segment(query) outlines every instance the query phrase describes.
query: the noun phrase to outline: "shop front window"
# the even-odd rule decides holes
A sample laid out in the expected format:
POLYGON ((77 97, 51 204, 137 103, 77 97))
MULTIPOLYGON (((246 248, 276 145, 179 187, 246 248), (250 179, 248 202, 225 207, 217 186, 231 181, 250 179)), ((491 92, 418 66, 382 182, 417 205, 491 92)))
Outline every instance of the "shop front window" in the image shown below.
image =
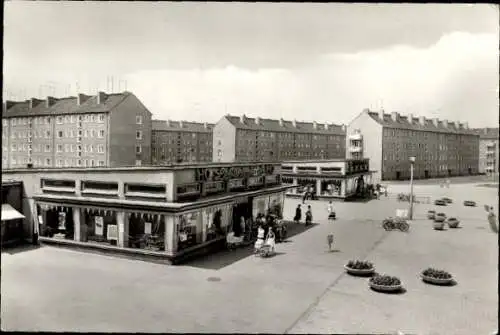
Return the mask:
POLYGON ((45 220, 43 219, 42 212, 41 214, 42 209, 38 212, 39 216, 42 216, 41 221, 40 236, 61 239, 65 239, 74 240, 74 230, 73 213, 72 208, 51 208, 46 210, 45 220))
POLYGON ((339 180, 334 180, 332 181, 323 181, 321 184, 321 195, 328 196, 341 196, 341 183, 343 183, 339 180))
POLYGON ((131 248, 141 249, 153 251, 165 251, 165 218, 161 215, 142 215, 134 214, 129 217, 129 226, 128 247, 131 248))
POLYGON ((206 217, 207 221, 206 222, 206 241, 210 241, 218 238, 219 237, 224 235, 224 231, 222 226, 223 218, 223 213, 221 209, 219 209, 212 213, 208 213, 206 217))
POLYGON ((201 222, 201 218, 198 212, 193 212, 191 213, 183 214, 179 216, 177 239, 178 239, 178 251, 194 246, 203 242, 203 235, 201 222))
POLYGON ((89 211, 84 211, 84 219, 81 225, 82 226, 81 235, 81 241, 86 242, 92 242, 113 245, 117 245, 118 235, 116 213, 112 211, 103 211, 91 210, 89 211))

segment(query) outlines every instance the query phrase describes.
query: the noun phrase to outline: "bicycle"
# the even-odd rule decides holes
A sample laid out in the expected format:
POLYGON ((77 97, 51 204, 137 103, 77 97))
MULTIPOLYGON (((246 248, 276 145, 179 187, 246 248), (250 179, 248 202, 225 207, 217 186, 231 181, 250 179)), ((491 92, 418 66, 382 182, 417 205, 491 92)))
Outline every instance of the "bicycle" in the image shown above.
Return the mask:
POLYGON ((405 219, 399 218, 394 218, 390 217, 382 221, 383 228, 387 231, 398 230, 399 230, 403 232, 407 232, 410 228, 408 223, 407 223, 405 219))

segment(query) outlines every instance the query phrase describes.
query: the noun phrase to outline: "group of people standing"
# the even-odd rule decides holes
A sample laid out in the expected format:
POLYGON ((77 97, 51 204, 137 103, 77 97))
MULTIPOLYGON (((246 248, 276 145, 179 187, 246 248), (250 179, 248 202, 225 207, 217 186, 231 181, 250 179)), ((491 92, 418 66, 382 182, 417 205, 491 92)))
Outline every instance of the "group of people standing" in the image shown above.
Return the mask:
MULTIPOLYGON (((307 226, 312 224, 312 219, 313 219, 311 206, 309 204, 305 216, 305 225, 307 226)), ((302 212, 301 205, 299 204, 296 209, 294 218, 294 222, 296 223, 300 223, 302 219, 302 212)))

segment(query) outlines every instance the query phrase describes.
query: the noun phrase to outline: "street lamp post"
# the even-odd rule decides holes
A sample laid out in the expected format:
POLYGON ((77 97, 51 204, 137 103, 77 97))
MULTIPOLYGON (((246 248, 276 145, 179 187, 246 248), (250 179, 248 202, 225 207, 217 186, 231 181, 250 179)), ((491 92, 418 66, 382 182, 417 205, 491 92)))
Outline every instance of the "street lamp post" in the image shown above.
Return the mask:
POLYGON ((409 158, 411 166, 410 167, 410 198, 409 219, 412 220, 413 220, 413 179, 414 169, 415 157, 413 156, 409 158))

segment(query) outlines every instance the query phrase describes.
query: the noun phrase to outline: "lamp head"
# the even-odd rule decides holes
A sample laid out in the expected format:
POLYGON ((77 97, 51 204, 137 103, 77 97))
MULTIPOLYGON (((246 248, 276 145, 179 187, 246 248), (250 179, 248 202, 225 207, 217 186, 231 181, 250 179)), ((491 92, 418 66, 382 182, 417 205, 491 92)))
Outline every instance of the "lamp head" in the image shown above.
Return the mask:
POLYGON ((413 156, 409 157, 409 159, 411 163, 415 163, 415 159, 417 159, 413 156))

